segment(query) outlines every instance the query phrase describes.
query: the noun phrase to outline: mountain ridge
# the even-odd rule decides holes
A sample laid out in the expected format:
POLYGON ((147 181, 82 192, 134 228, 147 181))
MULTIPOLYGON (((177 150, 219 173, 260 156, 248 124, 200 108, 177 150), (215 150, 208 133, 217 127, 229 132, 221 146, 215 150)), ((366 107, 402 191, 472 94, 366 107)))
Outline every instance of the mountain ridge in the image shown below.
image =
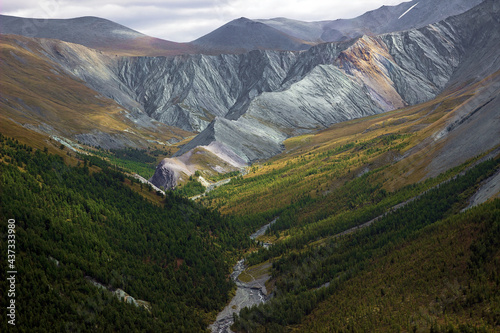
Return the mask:
POLYGON ((199 52, 196 48, 187 43, 178 43, 148 36, 122 25, 103 18, 91 16, 80 17, 69 19, 33 19, 4 15, 0 15, 0 34, 12 34, 36 38, 50 38, 81 45, 113 54, 128 55, 172 55, 194 53, 199 52))
POLYGON ((297 21, 284 18, 266 19, 255 20, 266 24, 291 35, 309 41, 325 42, 340 41, 360 37, 365 34, 370 35, 376 35, 386 33, 423 27, 431 23, 437 22, 452 16, 460 14, 474 7, 485 0, 474 0, 470 1, 460 0, 444 1, 430 0, 414 0, 391 6, 382 6, 351 19, 345 19, 327 20, 312 22, 297 21))
MULTIPOLYGON (((499 24, 493 13, 498 13, 498 5, 491 1, 486 1, 474 10, 423 28, 360 38, 334 43, 322 43, 300 52, 287 51, 255 50, 240 54, 206 55, 202 54, 161 57, 111 57, 107 54, 91 53, 92 57, 81 57, 85 52, 74 52, 78 48, 62 42, 35 40, 42 43, 45 53, 60 70, 83 81, 90 88, 147 121, 152 119, 190 131, 204 131, 175 154, 179 157, 197 146, 208 146, 214 142, 225 150, 232 151, 248 163, 271 157, 283 150, 282 142, 287 138, 328 127, 336 122, 378 113, 426 101, 435 97, 448 86, 482 78, 487 73, 496 72, 500 62, 494 52, 498 44, 498 35, 486 32, 499 24), (482 57, 492 58, 485 65, 474 63, 482 57), (483 37, 480 41, 472 38, 476 33, 483 37)), ((82 135, 77 139, 89 143, 95 143, 94 136, 82 135)))
POLYGON ((342 19, 307 22, 283 18, 267 19, 253 19, 241 18, 233 20, 193 41, 179 43, 148 36, 109 20, 90 16, 67 19, 33 19, 4 15, 0 15, 0 34, 15 34, 28 37, 51 38, 79 44, 114 54, 137 56, 167 56, 187 54, 202 54, 243 53, 253 50, 284 50, 293 51, 304 50, 320 43, 346 40, 360 37, 365 34, 372 35, 420 27, 463 12, 482 2, 484 0, 453 0, 445 2, 434 0, 415 0, 394 6, 383 6, 352 19, 342 19), (414 5, 418 5, 400 19, 394 19, 414 5))

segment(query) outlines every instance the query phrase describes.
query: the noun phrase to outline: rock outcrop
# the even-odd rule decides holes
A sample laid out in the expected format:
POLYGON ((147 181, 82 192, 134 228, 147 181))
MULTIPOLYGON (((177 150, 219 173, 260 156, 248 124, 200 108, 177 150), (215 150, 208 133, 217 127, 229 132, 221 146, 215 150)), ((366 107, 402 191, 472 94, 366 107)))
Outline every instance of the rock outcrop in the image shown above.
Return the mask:
POLYGON ((166 158, 157 166, 155 172, 153 176, 149 181, 157 187, 162 188, 169 190, 173 189, 177 186, 177 182, 180 176, 180 171, 190 172, 187 170, 182 170, 183 168, 174 160, 166 158))

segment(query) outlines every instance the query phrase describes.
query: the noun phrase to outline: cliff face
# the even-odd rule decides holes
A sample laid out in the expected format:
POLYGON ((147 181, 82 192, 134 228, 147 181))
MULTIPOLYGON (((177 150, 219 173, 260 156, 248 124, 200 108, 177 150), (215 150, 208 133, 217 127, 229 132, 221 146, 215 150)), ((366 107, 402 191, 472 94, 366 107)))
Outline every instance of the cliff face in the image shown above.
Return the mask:
POLYGON ((263 92, 279 89, 281 83, 287 74, 289 66, 295 61, 296 54, 291 52, 253 51, 242 55, 226 55, 212 56, 202 55, 180 56, 167 58, 161 57, 122 58, 117 61, 114 68, 116 77, 121 81, 120 88, 124 91, 131 91, 134 99, 143 106, 144 111, 153 118, 165 123, 187 130, 202 131, 216 117, 223 117, 234 109, 239 109, 239 105, 245 105, 250 100, 263 92))

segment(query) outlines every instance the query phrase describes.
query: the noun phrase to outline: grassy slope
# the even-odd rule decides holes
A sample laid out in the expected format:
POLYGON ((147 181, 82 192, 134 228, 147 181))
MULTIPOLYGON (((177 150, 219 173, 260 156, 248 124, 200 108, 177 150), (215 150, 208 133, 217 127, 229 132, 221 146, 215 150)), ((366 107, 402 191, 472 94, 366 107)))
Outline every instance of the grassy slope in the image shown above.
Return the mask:
POLYGON ((36 126, 43 124, 53 127, 59 134, 70 138, 76 134, 91 132, 95 130, 113 134, 118 133, 126 135, 135 142, 140 141, 144 142, 148 139, 164 141, 173 138, 180 139, 193 134, 158 123, 156 129, 138 128, 122 114, 122 108, 113 101, 97 94, 81 81, 64 73, 54 64, 44 56, 35 40, 18 36, 2 35, 0 39, 0 49, 1 55, 0 69, 2 73, 0 81, 1 88, 0 108, 2 117, 13 120, 23 125, 28 124, 36 126), (18 40, 27 45, 29 50, 20 46, 18 40), (135 134, 123 132, 130 128, 135 134))
MULTIPOLYGON (((345 228, 334 231, 339 221, 330 221, 328 230, 322 222, 307 224, 302 232, 290 231, 290 236, 274 245, 271 249, 250 255, 249 260, 252 264, 271 259, 273 280, 276 286, 275 298, 260 308, 243 311, 237 325, 245 331, 263 332, 267 329, 278 332, 285 331, 293 327, 305 332, 366 331, 387 331, 410 330, 447 329, 450 323, 456 328, 465 323, 475 328, 485 325, 489 332, 500 324, 498 270, 498 254, 500 250, 498 239, 500 217, 498 200, 463 214, 458 213, 482 180, 498 170, 498 160, 484 163, 462 176, 428 192, 403 208, 379 220, 371 227, 344 237, 331 237, 345 228), (452 296, 445 294, 446 288, 457 285, 452 296), (450 300, 454 295, 456 302, 450 305, 450 300), (329 288, 319 288, 326 283, 330 284, 329 288), (310 234, 322 237, 311 239, 310 234)), ((357 212, 353 211, 338 219, 356 219, 357 212)))
POLYGON ((34 148, 42 150, 46 147, 51 154, 59 155, 65 158, 65 162, 73 165, 76 164, 76 159, 72 158, 67 155, 67 151, 60 150, 60 144, 56 141, 51 139, 46 135, 35 132, 22 126, 15 122, 4 114, 0 113, 0 133, 6 136, 19 140, 21 143, 30 145, 34 148))

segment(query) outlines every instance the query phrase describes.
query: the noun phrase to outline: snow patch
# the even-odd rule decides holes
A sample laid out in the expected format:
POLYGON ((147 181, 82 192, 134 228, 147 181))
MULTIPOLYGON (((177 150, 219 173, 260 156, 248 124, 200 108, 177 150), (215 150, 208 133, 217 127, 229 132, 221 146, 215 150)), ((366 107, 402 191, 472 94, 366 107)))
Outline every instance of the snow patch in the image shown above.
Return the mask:
POLYGON ((400 19, 413 9, 415 7, 420 3, 418 1, 416 4, 411 7, 398 18, 398 20, 400 19))

